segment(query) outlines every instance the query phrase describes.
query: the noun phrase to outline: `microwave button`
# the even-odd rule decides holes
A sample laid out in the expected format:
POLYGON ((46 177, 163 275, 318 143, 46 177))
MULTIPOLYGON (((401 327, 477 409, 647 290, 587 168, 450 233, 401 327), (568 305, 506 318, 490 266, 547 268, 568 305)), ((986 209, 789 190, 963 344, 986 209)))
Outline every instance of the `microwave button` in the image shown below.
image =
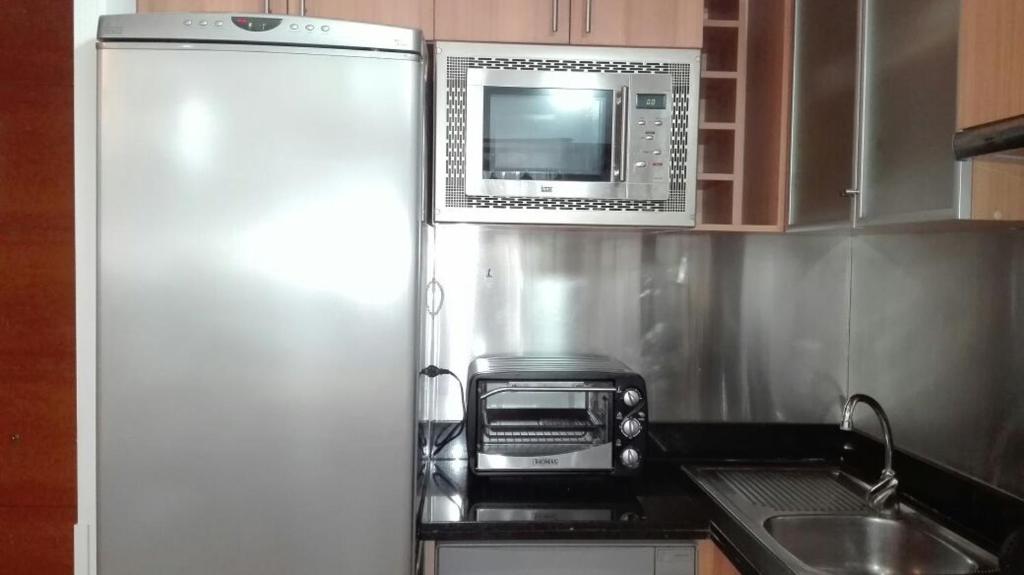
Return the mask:
POLYGON ((623 401, 627 407, 633 407, 640 403, 642 396, 640 392, 635 388, 628 388, 623 394, 623 401))
POLYGON ((633 165, 638 168, 643 168, 647 166, 647 162, 645 161, 638 161, 633 165))
POLYGON ((658 149, 652 151, 652 153, 653 155, 657 156, 662 154, 661 150, 656 150, 658 149))
POLYGON ((637 121, 637 125, 640 126, 644 126, 646 125, 646 121, 641 119, 637 121))
POLYGON ((631 418, 625 418, 620 425, 620 430, 625 437, 631 439, 639 435, 642 429, 642 424, 637 419, 631 418))
POLYGON ((662 120, 655 120, 654 123, 655 126, 662 126, 663 124, 662 120))
POLYGON ((644 137, 645 140, 652 140, 654 139, 654 135, 652 134, 646 134, 644 137))
POLYGON ((640 463, 640 455, 638 451, 631 447, 626 447, 620 454, 620 461, 627 469, 634 469, 638 467, 640 463))

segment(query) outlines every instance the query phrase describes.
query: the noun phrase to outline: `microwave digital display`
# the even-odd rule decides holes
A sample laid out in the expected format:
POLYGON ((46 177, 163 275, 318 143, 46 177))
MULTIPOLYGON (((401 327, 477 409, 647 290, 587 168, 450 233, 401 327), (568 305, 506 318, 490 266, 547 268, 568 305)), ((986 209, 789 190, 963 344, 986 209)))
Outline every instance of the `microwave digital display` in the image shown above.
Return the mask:
POLYGON ((612 124, 614 119, 614 93, 610 90, 486 86, 483 91, 483 139, 482 170, 484 179, 503 180, 575 181, 609 181, 611 177, 612 124))
POLYGON ((647 94, 641 93, 636 95, 636 109, 655 109, 662 110, 666 109, 666 94, 647 94))

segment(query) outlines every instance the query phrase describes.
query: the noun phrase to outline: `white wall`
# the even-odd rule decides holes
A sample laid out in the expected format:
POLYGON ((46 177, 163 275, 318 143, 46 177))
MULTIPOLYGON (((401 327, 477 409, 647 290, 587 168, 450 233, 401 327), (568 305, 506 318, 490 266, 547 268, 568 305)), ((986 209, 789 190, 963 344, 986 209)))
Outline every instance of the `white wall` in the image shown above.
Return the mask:
POLYGON ((91 575, 97 573, 95 540, 96 510, 96 211, 96 60, 95 42, 98 17, 102 14, 135 12, 135 0, 74 0, 74 80, 75 172, 76 296, 77 460, 78 517, 75 529, 75 575, 91 575))

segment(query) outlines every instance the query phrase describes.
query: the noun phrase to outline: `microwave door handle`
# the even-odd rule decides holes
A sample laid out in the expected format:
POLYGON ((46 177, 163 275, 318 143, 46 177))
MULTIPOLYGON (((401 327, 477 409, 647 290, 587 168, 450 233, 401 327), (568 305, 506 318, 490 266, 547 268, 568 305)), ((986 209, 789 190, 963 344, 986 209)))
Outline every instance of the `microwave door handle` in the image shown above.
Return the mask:
POLYGON ((629 97, 629 86, 621 86, 621 106, 620 110, 621 124, 618 135, 618 182, 625 182, 628 168, 628 135, 630 126, 629 123, 629 110, 630 106, 629 97))
POLYGON ((618 388, 612 387, 547 387, 541 388, 517 387, 515 388, 507 387, 490 391, 480 395, 479 400, 482 401, 492 396, 504 393, 527 392, 531 393, 542 392, 616 392, 618 388))

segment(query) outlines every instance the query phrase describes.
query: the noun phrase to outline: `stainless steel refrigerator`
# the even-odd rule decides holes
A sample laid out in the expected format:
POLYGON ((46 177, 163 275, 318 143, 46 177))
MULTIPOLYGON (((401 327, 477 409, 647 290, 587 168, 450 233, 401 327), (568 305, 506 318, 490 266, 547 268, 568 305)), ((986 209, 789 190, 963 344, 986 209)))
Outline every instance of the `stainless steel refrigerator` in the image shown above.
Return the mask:
POLYGON ((99 28, 98 381, 98 566, 100 575, 304 575, 396 575, 411 570, 418 233, 423 163, 423 43, 418 31, 317 19, 220 14, 104 16, 99 28))

